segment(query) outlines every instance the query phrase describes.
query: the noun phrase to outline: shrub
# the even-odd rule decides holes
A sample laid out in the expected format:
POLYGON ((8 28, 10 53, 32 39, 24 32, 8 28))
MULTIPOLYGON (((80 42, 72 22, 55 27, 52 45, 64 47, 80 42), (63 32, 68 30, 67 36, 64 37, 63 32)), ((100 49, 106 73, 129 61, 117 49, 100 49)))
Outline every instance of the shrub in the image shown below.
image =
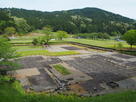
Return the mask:
POLYGON ((34 45, 38 45, 39 44, 39 40, 35 38, 34 40, 33 38, 32 44, 34 45))
POLYGON ((98 39, 110 39, 110 36, 106 33, 88 33, 86 34, 79 34, 75 36, 77 37, 84 38, 95 39, 93 40, 98 39))
POLYGON ((5 28, 4 32, 5 30, 5 34, 12 35, 16 33, 16 29, 13 27, 9 27, 5 28))
POLYGON ((8 40, 9 41, 10 41, 10 37, 9 39, 8 35, 4 34, 2 37, 8 40))
POLYGON ((116 47, 119 51, 120 50, 123 48, 123 44, 120 42, 119 42, 116 47))
POLYGON ((59 40, 63 40, 63 38, 67 38, 68 37, 68 33, 64 31, 57 31, 56 34, 56 39, 59 40))

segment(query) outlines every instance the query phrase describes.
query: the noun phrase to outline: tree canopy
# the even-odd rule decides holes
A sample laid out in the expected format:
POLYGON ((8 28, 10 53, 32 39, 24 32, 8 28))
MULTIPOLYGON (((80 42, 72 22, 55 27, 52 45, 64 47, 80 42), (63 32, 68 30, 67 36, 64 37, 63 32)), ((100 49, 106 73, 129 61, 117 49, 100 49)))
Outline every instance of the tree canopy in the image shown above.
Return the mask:
POLYGON ((132 48, 132 45, 136 45, 136 30, 129 30, 129 31, 125 33, 123 37, 125 39, 123 40, 127 40, 125 41, 130 45, 131 45, 132 48))
POLYGON ((13 27, 7 27, 6 29, 5 27, 4 33, 10 36, 15 34, 16 33, 16 29, 13 27))
POLYGON ((26 20, 22 18, 13 17, 15 18, 14 19, 16 27, 18 33, 28 33, 31 29, 32 28, 28 25, 26 20))
POLYGON ((4 75, 7 73, 5 72, 9 70, 13 70, 13 69, 18 67, 18 65, 11 61, 9 59, 17 57, 16 51, 12 48, 12 46, 7 39, 6 39, 2 37, 0 37, 0 74, 4 75))
POLYGON ((0 34, 4 34, 4 30, 8 27, 15 27, 15 24, 13 18, 11 18, 7 12, 2 10, 0 10, 0 34))
POLYGON ((45 34, 44 38, 43 36, 42 39, 41 43, 44 44, 48 44, 49 42, 53 37, 52 28, 50 27, 44 27, 43 30, 44 35, 45 34))
POLYGON ((0 59, 8 60, 8 59, 16 57, 16 53, 14 49, 13 49, 11 44, 10 44, 8 40, 2 37, 0 37, 0 59))
POLYGON ((64 31, 57 31, 56 34, 56 39, 59 40, 63 40, 63 38, 67 38, 68 37, 68 33, 64 31))

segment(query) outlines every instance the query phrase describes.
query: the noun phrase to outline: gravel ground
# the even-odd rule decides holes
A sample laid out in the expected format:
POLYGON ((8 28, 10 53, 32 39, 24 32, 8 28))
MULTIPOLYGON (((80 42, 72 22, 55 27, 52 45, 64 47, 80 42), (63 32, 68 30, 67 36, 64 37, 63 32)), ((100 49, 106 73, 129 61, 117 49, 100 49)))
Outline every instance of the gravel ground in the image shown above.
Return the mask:
POLYGON ((44 58, 39 56, 34 56, 36 57, 29 57, 21 58, 20 60, 16 61, 22 65, 21 68, 25 70, 29 69, 30 68, 37 68, 37 70, 41 73, 38 75, 34 75, 27 77, 29 81, 31 84, 32 85, 27 85, 23 87, 30 88, 35 91, 43 91, 48 90, 55 89, 57 86, 55 82, 53 80, 47 73, 44 69, 45 68, 49 68, 49 64, 53 64, 52 63, 54 64, 59 62, 60 60, 56 58, 53 58, 45 60, 44 58))
MULTIPOLYGON (((24 87, 28 87, 34 90, 35 91, 43 91, 57 88, 56 82, 52 79, 44 69, 49 69, 52 64, 64 63, 68 64, 69 67, 72 67, 89 76, 94 79, 81 82, 80 85, 87 91, 91 93, 100 92, 104 90, 106 90, 102 86, 103 83, 116 82, 120 82, 123 87, 124 83, 130 82, 134 83, 136 82, 131 82, 134 80, 122 82, 122 80, 125 80, 129 78, 134 77, 136 76, 136 57, 122 54, 119 54, 114 52, 96 53, 92 52, 88 53, 89 54, 84 53, 80 55, 63 56, 57 57, 47 57, 37 56, 25 57, 15 61, 21 64, 21 69, 24 69, 37 68, 37 69, 40 73, 41 74, 37 75, 28 76, 28 80, 30 84, 30 85, 27 86, 27 85, 24 87), (123 86, 122 84, 123 82, 123 86)), ((74 50, 79 51, 82 49, 71 46, 66 46, 63 45, 55 47, 54 51, 60 51, 61 49, 66 50, 74 50), (55 49, 58 47, 59 47, 59 49, 55 49)), ((21 81, 27 81, 27 79, 21 81)))
POLYGON ((114 56, 126 59, 135 58, 134 56, 122 54, 113 54, 113 56, 114 56))
POLYGON ((82 50, 79 48, 71 46, 66 46, 68 47, 61 47, 67 50, 82 50))
POLYGON ((37 92, 41 91, 45 91, 57 88, 56 84, 55 83, 50 77, 44 69, 39 69, 39 70, 41 74, 37 76, 35 76, 29 77, 29 80, 31 84, 31 89, 35 90, 33 91, 39 91, 37 92))
POLYGON ((56 52, 69 51, 69 50, 62 48, 68 46, 69 48, 69 45, 53 45, 47 48, 47 50, 51 52, 56 52))
POLYGON ((124 64, 127 66, 136 67, 136 60, 135 62, 130 62, 124 64))
POLYGON ((136 75, 136 68, 130 68, 130 69, 126 67, 119 65, 114 64, 116 63, 111 63, 114 61, 112 60, 117 61, 119 60, 112 59, 108 57, 106 57, 99 55, 92 55, 94 56, 90 56, 90 58, 83 59, 81 58, 75 58, 75 60, 64 61, 66 62, 66 63, 75 68, 89 75, 94 79, 92 80, 90 80, 86 82, 81 83, 85 89, 92 92, 96 89, 98 90, 96 91, 101 91, 103 88, 99 85, 102 83, 114 82, 126 79, 127 78, 132 77, 136 75))

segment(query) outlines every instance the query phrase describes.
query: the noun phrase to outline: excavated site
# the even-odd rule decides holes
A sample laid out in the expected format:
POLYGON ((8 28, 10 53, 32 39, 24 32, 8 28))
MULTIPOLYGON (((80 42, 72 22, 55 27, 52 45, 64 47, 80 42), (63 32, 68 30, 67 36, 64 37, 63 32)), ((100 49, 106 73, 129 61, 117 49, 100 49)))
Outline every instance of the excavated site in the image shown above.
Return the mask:
POLYGON ((20 64, 21 68, 15 71, 9 72, 10 75, 14 76, 18 80, 19 80, 26 91, 47 92, 54 92, 59 93, 64 92, 71 93, 75 93, 79 95, 90 96, 94 95, 98 95, 123 90, 136 90, 136 57, 134 56, 126 55, 115 52, 99 51, 78 46, 66 45, 54 45, 47 49, 47 50, 56 52, 57 51, 68 51, 72 50, 81 53, 77 55, 59 56, 54 57, 46 56, 32 56, 24 57, 17 59, 16 58, 16 62, 20 64), (64 66, 70 73, 71 74, 64 75, 59 72, 54 68, 53 69, 53 65, 55 65, 58 64, 64 66))

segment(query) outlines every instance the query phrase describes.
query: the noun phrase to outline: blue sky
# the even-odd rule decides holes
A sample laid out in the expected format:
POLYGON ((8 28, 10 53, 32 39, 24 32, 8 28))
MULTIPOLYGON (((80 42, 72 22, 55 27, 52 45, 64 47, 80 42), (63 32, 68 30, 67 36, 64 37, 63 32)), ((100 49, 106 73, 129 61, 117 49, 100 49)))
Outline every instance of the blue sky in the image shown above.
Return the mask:
POLYGON ((110 11, 115 13, 120 14, 127 17, 131 18, 136 19, 136 0, 0 0, 0 8, 9 7, 23 8, 28 9, 36 10, 47 11, 51 11, 66 10, 79 8, 90 7, 95 7, 110 11))

